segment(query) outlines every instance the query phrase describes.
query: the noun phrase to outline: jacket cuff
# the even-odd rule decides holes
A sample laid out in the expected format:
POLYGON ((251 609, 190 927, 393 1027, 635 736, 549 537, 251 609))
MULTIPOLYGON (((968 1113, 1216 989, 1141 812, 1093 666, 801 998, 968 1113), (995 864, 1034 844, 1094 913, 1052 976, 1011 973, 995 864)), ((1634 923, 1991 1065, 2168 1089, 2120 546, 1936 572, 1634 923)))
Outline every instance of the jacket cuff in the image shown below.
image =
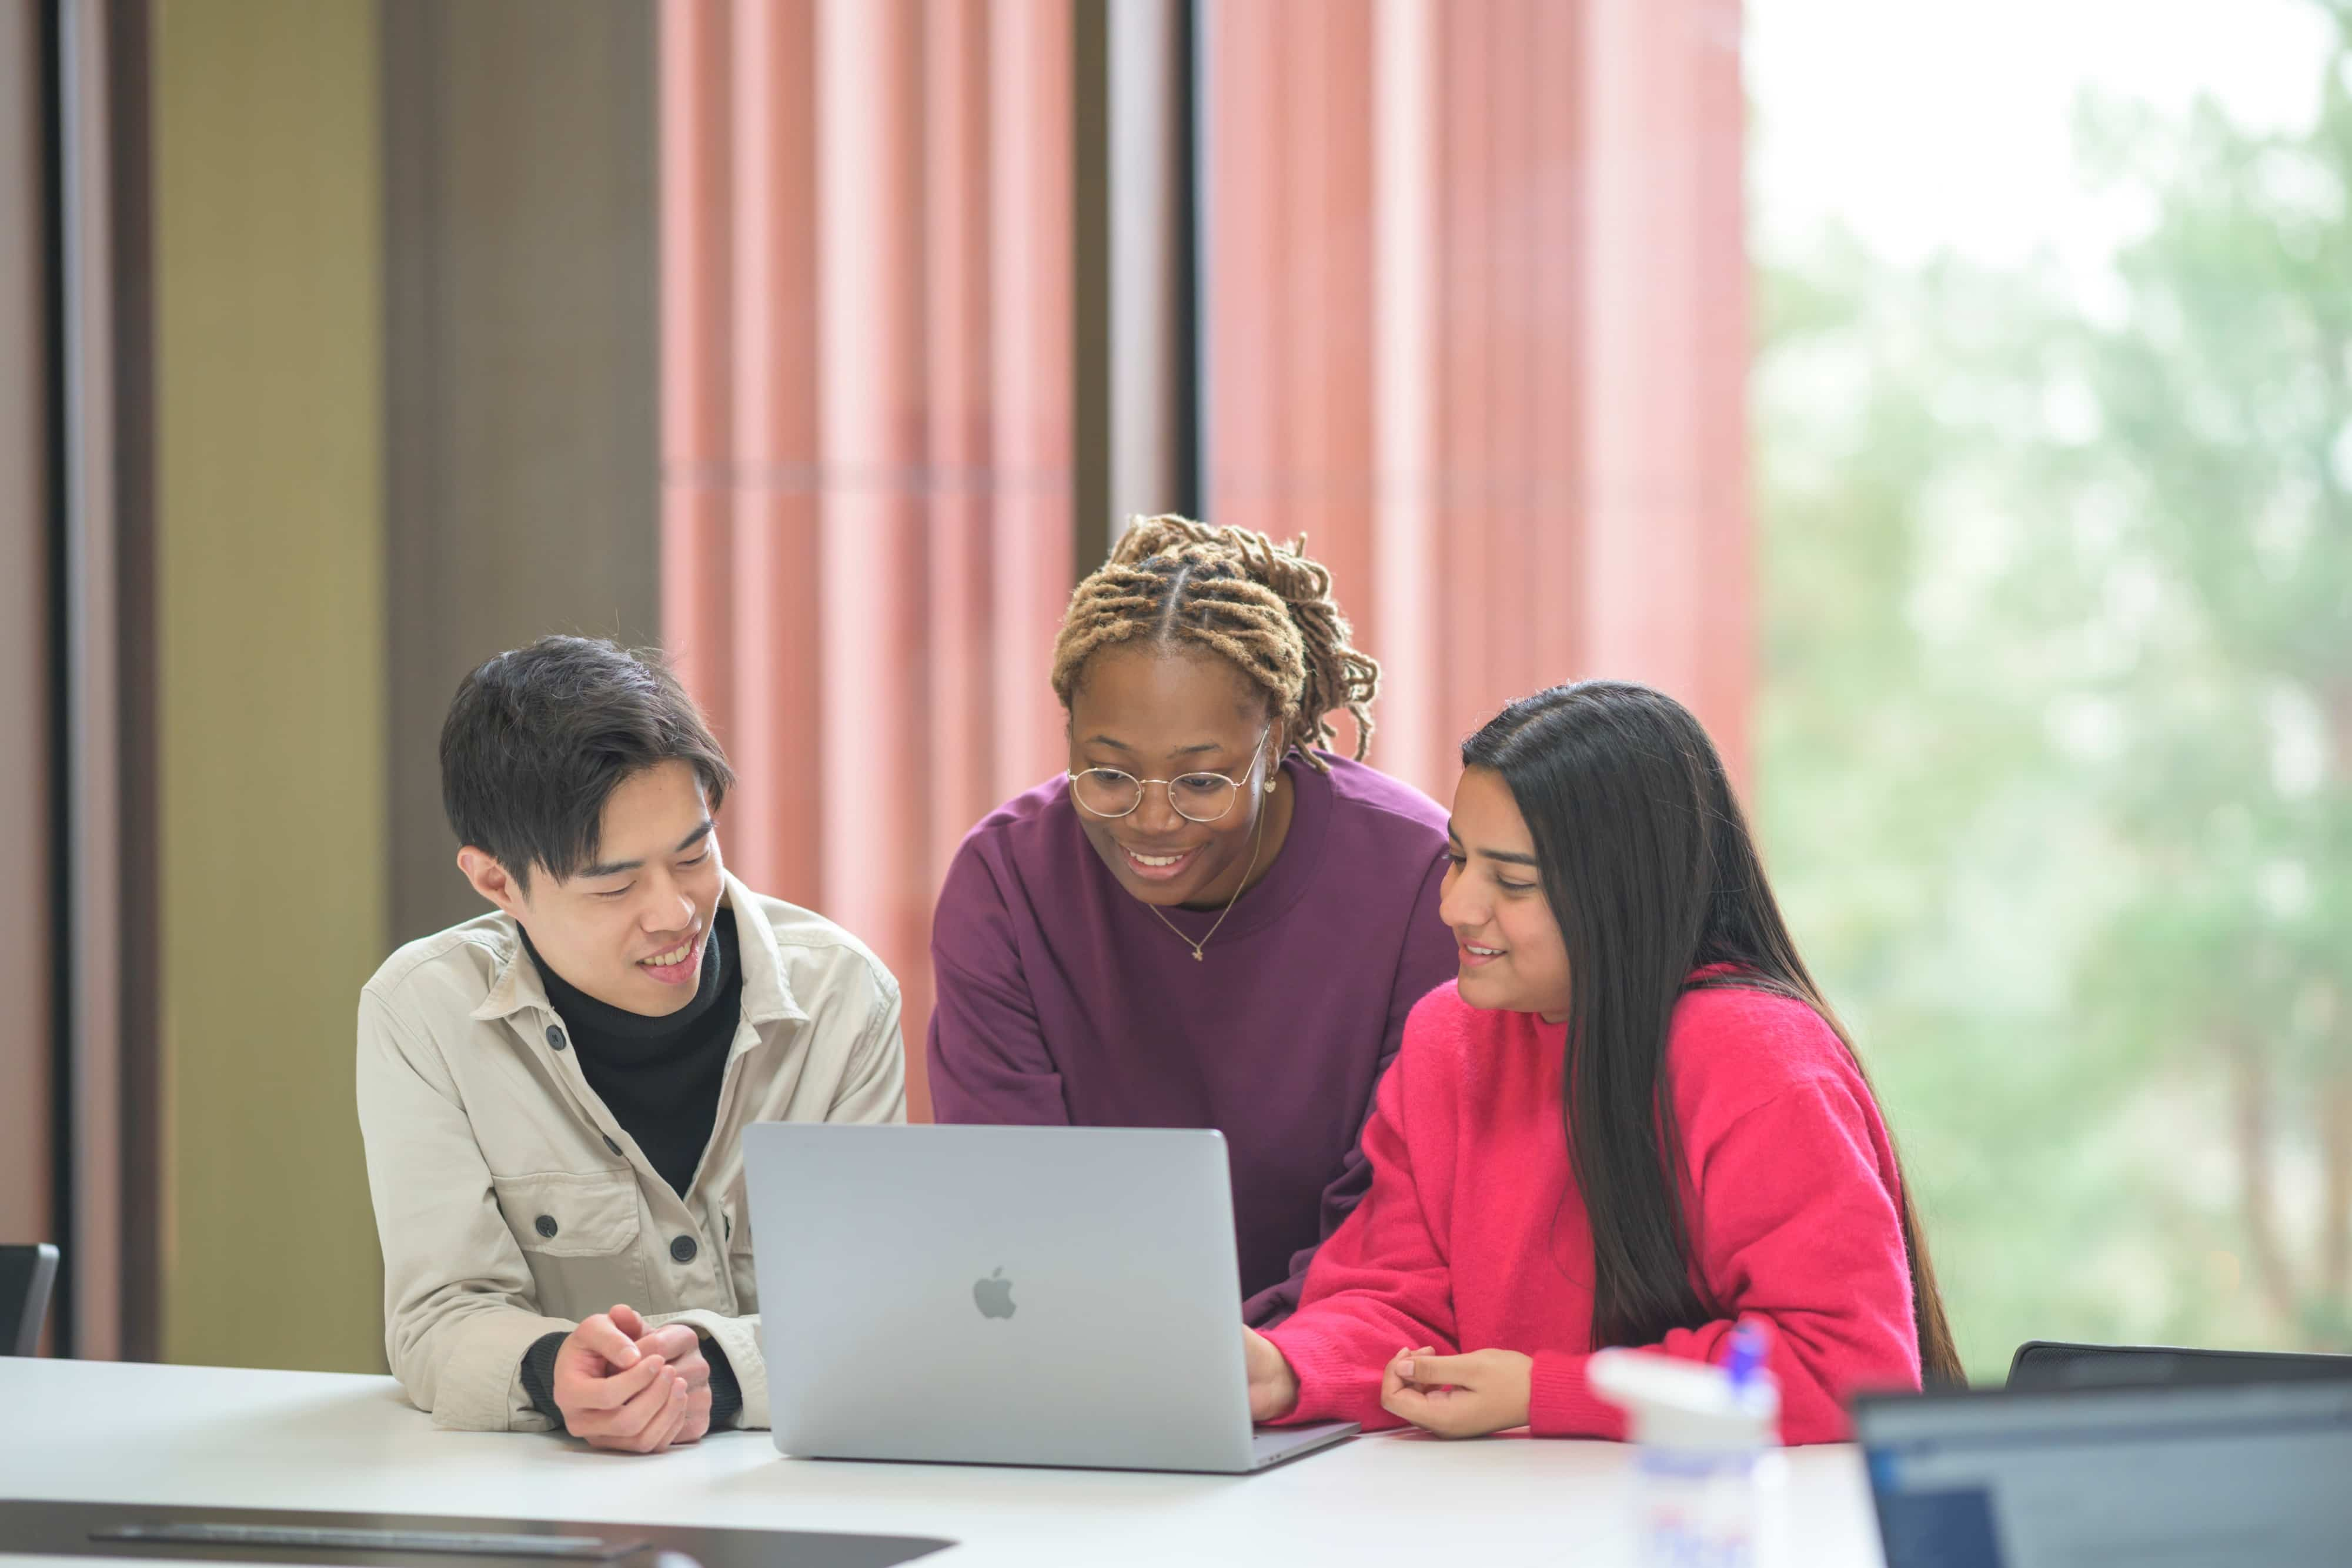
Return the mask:
POLYGON ((568 1334, 576 1325, 567 1321, 513 1311, 481 1312, 443 1324, 437 1334, 444 1343, 432 1381, 430 1410, 435 1426, 443 1429, 547 1431, 555 1424, 541 1414, 522 1381, 522 1362, 533 1344, 545 1334, 568 1334))
MULTIPOLYGON (((670 1322, 686 1322, 717 1347, 728 1364, 740 1391, 740 1409, 734 1425, 744 1429, 765 1428, 770 1425, 767 1374, 759 1337, 759 1316, 730 1316, 705 1309, 693 1309, 647 1319, 650 1327, 670 1322)), ((719 1429, 717 1364, 714 1360, 712 1429, 719 1429)))
POLYGON ((1589 1353, 1541 1352, 1534 1356, 1530 1380, 1529 1429, 1536 1437, 1624 1439, 1627 1428, 1623 1409, 1601 1398, 1591 1388, 1588 1380, 1589 1353))

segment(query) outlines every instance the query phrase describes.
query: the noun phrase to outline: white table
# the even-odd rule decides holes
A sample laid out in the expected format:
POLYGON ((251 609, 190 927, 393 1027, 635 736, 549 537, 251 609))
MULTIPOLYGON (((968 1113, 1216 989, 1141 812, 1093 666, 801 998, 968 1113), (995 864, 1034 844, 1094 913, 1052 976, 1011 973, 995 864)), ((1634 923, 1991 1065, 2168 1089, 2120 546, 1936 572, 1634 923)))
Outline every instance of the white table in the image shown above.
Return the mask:
MULTIPOLYGON (((1458 1445, 1399 1434, 1368 1437, 1251 1478, 802 1461, 779 1458, 765 1433, 723 1433, 695 1448, 653 1458, 605 1455, 548 1435, 440 1433, 384 1377, 0 1358, 0 1495, 26 1498, 681 1523, 944 1536, 962 1544, 929 1561, 957 1568, 1052 1568, 1150 1563, 1403 1565, 1472 1568, 1631 1563, 1623 1511, 1625 1448, 1504 1437, 1458 1445)), ((1880 1559, 1857 1453, 1832 1447, 1790 1453, 1791 1560, 1809 1568, 1877 1568, 1880 1559)), ((81 1568, 89 1560, 0 1557, 0 1567, 81 1568)))

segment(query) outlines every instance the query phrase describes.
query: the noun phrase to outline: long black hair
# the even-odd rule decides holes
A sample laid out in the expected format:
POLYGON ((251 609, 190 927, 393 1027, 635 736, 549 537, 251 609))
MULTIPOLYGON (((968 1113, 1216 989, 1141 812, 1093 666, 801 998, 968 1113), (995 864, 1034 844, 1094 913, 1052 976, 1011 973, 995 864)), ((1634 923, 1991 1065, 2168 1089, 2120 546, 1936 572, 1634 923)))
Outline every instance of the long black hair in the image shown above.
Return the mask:
MULTIPOLYGON (((1690 1222, 1681 1197, 1681 1135, 1664 1071, 1672 1009, 1687 988, 1741 986, 1798 999, 1817 1012, 1852 1052, 1852 1041, 1806 970, 1785 925, 1718 753, 1695 716, 1670 696, 1637 684, 1590 680, 1554 687, 1512 703, 1462 746, 1463 763, 1500 776, 1529 828, 1548 901, 1564 939, 1572 990, 1563 1067, 1563 1122, 1572 1166, 1590 1213, 1594 1270, 1593 1347, 1646 1344, 1722 1316, 1724 1304, 1705 1300, 1692 1278, 1690 1222), (1693 979, 1693 972, 1717 965, 1724 973, 1693 979)), ((1898 1194, 1923 1370, 1930 1383, 1964 1380, 1923 1239, 1907 1191, 1898 1194)))

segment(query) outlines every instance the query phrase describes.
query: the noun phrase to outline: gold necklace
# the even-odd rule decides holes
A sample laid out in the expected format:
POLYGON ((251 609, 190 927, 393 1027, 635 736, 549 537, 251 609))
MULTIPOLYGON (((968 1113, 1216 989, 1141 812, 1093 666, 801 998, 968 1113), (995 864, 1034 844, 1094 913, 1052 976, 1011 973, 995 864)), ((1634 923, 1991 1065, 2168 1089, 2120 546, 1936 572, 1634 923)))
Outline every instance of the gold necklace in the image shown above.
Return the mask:
POLYGON ((1204 962, 1203 950, 1247 886, 1261 850, 1265 819, 1271 812, 1271 801, 1263 812, 1254 833, 1253 853, 1239 885, 1207 933, 1197 943, 1186 936, 1154 905, 1145 904, 1160 922, 1191 947, 1196 962, 1204 962))

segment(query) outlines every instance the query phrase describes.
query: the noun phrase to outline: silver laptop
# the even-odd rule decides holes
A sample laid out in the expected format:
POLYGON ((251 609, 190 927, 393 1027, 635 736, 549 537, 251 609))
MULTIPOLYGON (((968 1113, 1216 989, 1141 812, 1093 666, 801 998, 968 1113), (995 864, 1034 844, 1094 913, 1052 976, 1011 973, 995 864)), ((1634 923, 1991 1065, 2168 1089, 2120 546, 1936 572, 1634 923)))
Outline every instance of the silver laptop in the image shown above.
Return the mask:
POLYGON ((1227 1148, 1215 1131, 947 1126, 881 1126, 757 1123, 743 1134, 774 1439, 780 1452, 800 1457, 1248 1473, 1341 1441, 1358 1429, 1346 1422, 1255 1432, 1248 1413, 1227 1148))

